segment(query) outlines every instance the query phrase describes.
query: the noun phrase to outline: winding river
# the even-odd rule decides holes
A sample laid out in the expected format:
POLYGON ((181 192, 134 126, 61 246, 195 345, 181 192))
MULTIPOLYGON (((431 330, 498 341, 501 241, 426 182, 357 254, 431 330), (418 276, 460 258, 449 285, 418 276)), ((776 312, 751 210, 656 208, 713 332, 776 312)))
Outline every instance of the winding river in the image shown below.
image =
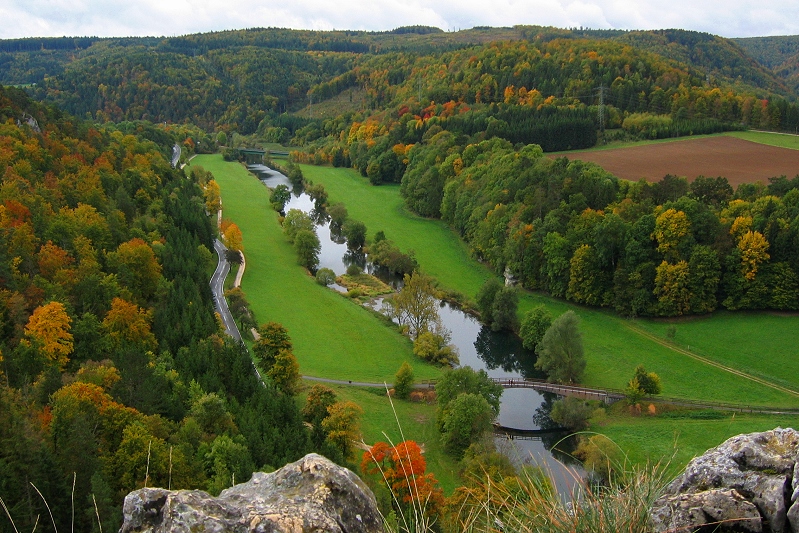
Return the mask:
MULTIPOLYGON (((502 395, 499 425, 524 431, 545 430, 538 434, 519 435, 513 440, 497 435, 495 439, 498 447, 516 464, 535 464, 549 471, 560 492, 564 494, 569 493, 578 476, 583 476, 584 472, 568 454, 573 445, 564 432, 555 430, 558 426, 549 418, 552 402, 558 397, 548 393, 540 393, 531 389, 506 389, 502 395)), ((523 347, 519 338, 507 332, 493 332, 473 317, 442 301, 439 313, 442 323, 452 334, 451 342, 458 348, 461 365, 484 370, 492 377, 544 377, 534 366, 535 354, 523 347)), ((373 269, 364 256, 350 252, 345 243, 332 235, 326 218, 317 214, 312 198, 300 191, 294 191, 284 210, 298 209, 310 214, 317 222, 317 233, 321 246, 319 268, 329 268, 339 275, 343 274, 349 265, 354 263, 368 271, 373 269)), ((273 188, 280 184, 292 187, 286 177, 262 165, 249 165, 249 169, 268 187, 273 188)), ((341 287, 333 286, 338 290, 345 290, 341 287)))

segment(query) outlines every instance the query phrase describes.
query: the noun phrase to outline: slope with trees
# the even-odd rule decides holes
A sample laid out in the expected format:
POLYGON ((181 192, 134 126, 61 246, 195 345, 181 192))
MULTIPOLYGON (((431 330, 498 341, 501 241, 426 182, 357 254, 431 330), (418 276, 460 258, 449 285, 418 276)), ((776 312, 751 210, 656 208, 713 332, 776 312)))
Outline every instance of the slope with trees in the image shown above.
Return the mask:
POLYGON ((96 127, 34 102, 17 89, 0 88, 0 158, 4 169, 0 189, 0 413, 0 481, 4 501, 19 528, 33 529, 36 517, 48 511, 30 483, 38 487, 59 525, 71 523, 70 493, 74 482, 74 525, 82 531, 101 526, 108 531, 119 527, 122 496, 145 483, 219 491, 261 469, 291 461, 312 448, 309 434, 283 380, 280 388, 259 382, 246 349, 225 339, 215 318, 207 278, 214 229, 204 211, 203 172, 191 179, 171 167, 163 149, 186 139, 170 131, 161 131, 170 141, 165 147, 116 127, 96 127))

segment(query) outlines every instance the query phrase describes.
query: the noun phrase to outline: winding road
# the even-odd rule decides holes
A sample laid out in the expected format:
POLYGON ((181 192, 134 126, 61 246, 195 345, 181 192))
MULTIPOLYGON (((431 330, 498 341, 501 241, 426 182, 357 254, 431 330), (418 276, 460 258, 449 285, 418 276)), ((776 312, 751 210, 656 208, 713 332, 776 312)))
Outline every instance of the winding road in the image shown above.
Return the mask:
POLYGON ((215 239, 214 248, 218 256, 218 262, 217 267, 211 279, 210 284, 213 295, 215 307, 222 319, 226 333, 238 342, 242 342, 242 338, 237 326, 231 314, 226 300, 224 296, 224 283, 227 275, 230 269, 230 265, 226 258, 225 253, 227 249, 218 239, 215 239))

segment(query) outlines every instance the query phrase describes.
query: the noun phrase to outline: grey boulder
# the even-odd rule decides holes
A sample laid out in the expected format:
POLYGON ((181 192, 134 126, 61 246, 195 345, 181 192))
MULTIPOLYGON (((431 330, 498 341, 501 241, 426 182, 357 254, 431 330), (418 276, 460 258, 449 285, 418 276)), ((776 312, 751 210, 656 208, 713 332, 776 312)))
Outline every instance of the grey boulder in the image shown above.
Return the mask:
POLYGON ((123 524, 119 533, 146 532, 150 533, 175 532, 195 533, 208 532, 242 532, 275 533, 326 532, 334 533, 383 532, 382 522, 373 493, 354 473, 316 454, 311 454, 270 474, 255 473, 249 481, 222 491, 218 498, 201 491, 170 491, 155 488, 135 490, 126 497, 123 509, 123 524))

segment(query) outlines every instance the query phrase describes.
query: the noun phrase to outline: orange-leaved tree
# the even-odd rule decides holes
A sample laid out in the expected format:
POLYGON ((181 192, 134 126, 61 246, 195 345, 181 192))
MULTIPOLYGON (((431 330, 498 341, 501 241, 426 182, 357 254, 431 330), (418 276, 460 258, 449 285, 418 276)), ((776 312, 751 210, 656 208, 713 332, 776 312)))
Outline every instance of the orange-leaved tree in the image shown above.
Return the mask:
POLYGON ((68 356, 73 352, 73 337, 70 331, 71 325, 71 319, 62 303, 54 301, 36 308, 30 317, 24 331, 28 340, 33 342, 36 346, 49 360, 54 362, 62 369, 68 361, 68 356))
POLYGON ((243 238, 242 233, 238 226, 235 223, 227 221, 223 221, 222 226, 222 235, 225 246, 230 250, 239 252, 243 251, 243 238))
POLYGON ((154 350, 157 346, 157 341, 150 328, 151 312, 141 308, 134 304, 116 296, 112 301, 111 308, 102 322, 103 329, 108 336, 114 349, 135 345, 145 350, 154 350))
POLYGON ((361 464, 361 469, 365 474, 382 477, 396 498, 396 503, 417 504, 423 508, 426 515, 431 516, 436 515, 443 505, 444 501, 443 491, 432 473, 426 473, 426 462, 421 448, 414 440, 406 440, 392 447, 382 441, 376 443, 364 453, 361 464))

